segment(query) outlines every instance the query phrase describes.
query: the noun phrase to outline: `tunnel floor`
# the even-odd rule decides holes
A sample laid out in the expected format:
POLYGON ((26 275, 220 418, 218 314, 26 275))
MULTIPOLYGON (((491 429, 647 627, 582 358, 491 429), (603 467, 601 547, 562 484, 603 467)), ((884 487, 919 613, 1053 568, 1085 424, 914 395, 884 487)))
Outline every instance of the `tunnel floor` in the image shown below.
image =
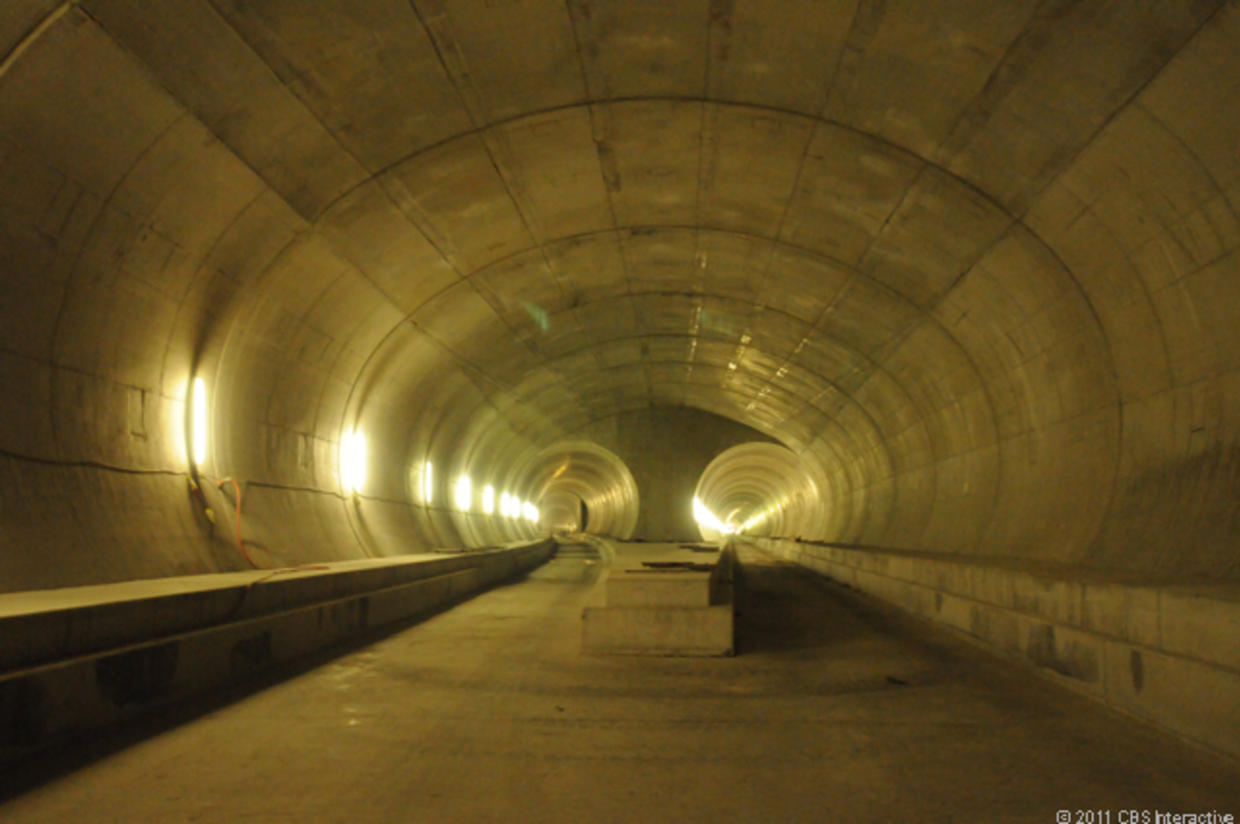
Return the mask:
POLYGON ((1119 810, 1240 813, 1240 772, 1237 767, 1117 715, 821 578, 750 549, 740 550, 744 595, 738 600, 737 657, 710 659, 581 656, 580 614, 604 567, 584 559, 556 559, 529 575, 328 663, 141 740, 0 804, 0 819, 9 822, 110 821, 882 821, 1055 822, 1057 811, 1109 811, 1109 818, 1088 818, 1120 824, 1119 810))

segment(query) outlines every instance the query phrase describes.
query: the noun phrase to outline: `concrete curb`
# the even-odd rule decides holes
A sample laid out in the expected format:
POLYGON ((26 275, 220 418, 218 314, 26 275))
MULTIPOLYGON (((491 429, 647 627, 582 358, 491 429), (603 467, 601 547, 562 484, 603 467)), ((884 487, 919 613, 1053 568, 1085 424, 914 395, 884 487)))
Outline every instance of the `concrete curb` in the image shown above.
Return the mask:
MULTIPOLYGON (((554 542, 548 540, 520 547, 459 555, 444 560, 415 561, 382 575, 355 575, 356 570, 284 580, 269 593, 265 580, 251 588, 256 594, 248 606, 248 618, 225 610, 226 619, 187 631, 166 633, 167 625, 147 619, 145 639, 6 673, 0 677, 0 766, 77 733, 122 722, 169 703, 246 681, 262 671, 365 634, 384 625, 433 610, 541 565, 554 554, 554 542), (362 582, 389 582, 393 576, 414 579, 366 589, 362 582), (341 588, 353 591, 341 598, 312 597, 341 588)), ((190 613, 197 621, 212 611, 204 606, 214 599, 216 609, 237 604, 236 586, 194 593, 191 602, 204 608, 190 613)), ((121 621, 115 637, 132 637, 133 625, 121 621)), ((48 627, 60 627, 62 619, 49 619, 48 627)), ((167 607, 180 603, 181 596, 173 596, 167 607)), ((122 615, 134 607, 126 603, 122 615)))

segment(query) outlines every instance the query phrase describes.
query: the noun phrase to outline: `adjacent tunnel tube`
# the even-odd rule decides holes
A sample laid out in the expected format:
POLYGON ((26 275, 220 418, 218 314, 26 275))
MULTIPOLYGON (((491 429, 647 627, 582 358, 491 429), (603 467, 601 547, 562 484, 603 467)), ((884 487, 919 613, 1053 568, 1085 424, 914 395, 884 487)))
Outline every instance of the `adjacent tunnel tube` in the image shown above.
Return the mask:
POLYGON ((624 540, 633 537, 641 504, 640 492, 630 470, 618 456, 597 444, 587 441, 563 441, 548 446, 521 464, 520 473, 533 481, 534 498, 544 502, 544 522, 549 528, 561 524, 568 531, 584 531, 592 534, 624 540))
POLYGON ((782 445, 767 443, 748 443, 727 449, 710 463, 700 478, 694 499, 709 513, 698 521, 703 538, 708 541, 716 541, 733 534, 767 537, 791 537, 816 534, 822 520, 822 503, 817 486, 804 462, 793 452, 782 445))

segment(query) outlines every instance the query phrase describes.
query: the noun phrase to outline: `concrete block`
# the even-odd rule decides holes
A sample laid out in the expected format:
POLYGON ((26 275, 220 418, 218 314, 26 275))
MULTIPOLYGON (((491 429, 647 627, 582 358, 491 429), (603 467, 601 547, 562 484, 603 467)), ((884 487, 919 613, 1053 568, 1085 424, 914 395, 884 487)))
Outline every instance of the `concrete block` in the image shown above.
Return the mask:
POLYGON ((889 555, 877 553, 870 553, 866 554, 855 554, 850 560, 853 565, 867 572, 891 577, 889 570, 892 559, 889 555))
POLYGON ((734 653, 732 604, 722 604, 702 608, 587 607, 583 614, 583 650, 587 652, 663 656, 726 656, 734 653))
POLYGON ((903 555, 891 554, 886 567, 886 574, 894 578, 907 581, 919 581, 926 571, 924 563, 919 563, 919 559, 903 555))
POLYGON ((603 586, 604 605, 587 607, 583 612, 583 649, 588 652, 661 655, 730 655, 733 648, 733 575, 734 549, 728 548, 713 556, 656 546, 631 552, 610 570, 603 586), (709 569, 653 567, 652 563, 683 563, 698 565, 709 564, 709 569))
POLYGON ((610 607, 709 607, 711 602, 711 572, 650 572, 634 570, 618 570, 609 575, 605 583, 606 603, 610 607))
POLYGON ((956 629, 969 634, 973 625, 972 612, 974 601, 949 594, 936 593, 935 603, 936 603, 938 620, 956 629))
POLYGON ((1006 578, 1010 583, 1010 601, 997 603, 1021 613, 1040 617, 1049 621, 1074 626, 1081 626, 1081 585, 1074 581, 1058 580, 995 568, 991 568, 992 574, 1006 578))
POLYGON ((1240 674, 1203 663, 1118 642, 1107 642, 1105 649, 1107 677, 1107 700, 1118 707, 1179 734, 1233 755, 1240 755, 1240 674))
POLYGON ((1023 650, 1022 640, 1027 637, 1027 631, 1019 616, 1007 610, 974 602, 970 615, 972 634, 1005 655, 1011 656, 1022 654, 1023 650))
POLYGON ((1240 671, 1240 600, 1227 600, 1207 592, 1183 591, 1164 589, 1159 594, 1160 647, 1167 651, 1189 656, 1240 671))
POLYGON ((834 579, 838 571, 838 565, 823 557, 806 553, 804 562, 798 562, 803 566, 812 570, 820 574, 834 579))
POLYGON ((976 600, 1001 607, 1013 608, 1013 582, 1008 571, 992 567, 977 565, 969 565, 966 572, 968 583, 967 590, 958 594, 966 595, 976 600))
POLYGON ((1153 647, 1159 644, 1159 595, 1156 589, 1110 583, 1088 583, 1083 586, 1081 624, 1083 629, 1153 647))
POLYGON ((853 585, 861 591, 895 603, 900 603, 900 593, 896 587, 896 582, 886 576, 851 567, 850 571, 853 585))
POLYGON ((1059 676, 1073 680, 1078 687, 1101 693, 1103 682, 1103 649, 1105 642, 1094 635, 1019 615, 1018 619, 1022 627, 1024 657, 1034 666, 1059 676))
POLYGON ((942 589, 946 592, 970 598, 976 598, 975 592, 976 588, 975 582, 976 574, 975 569, 965 564, 951 564, 942 566, 941 573, 942 589))
POLYGON ((916 614, 932 618, 935 613, 935 606, 934 591, 929 587, 917 584, 908 584, 909 592, 908 599, 909 609, 916 614))

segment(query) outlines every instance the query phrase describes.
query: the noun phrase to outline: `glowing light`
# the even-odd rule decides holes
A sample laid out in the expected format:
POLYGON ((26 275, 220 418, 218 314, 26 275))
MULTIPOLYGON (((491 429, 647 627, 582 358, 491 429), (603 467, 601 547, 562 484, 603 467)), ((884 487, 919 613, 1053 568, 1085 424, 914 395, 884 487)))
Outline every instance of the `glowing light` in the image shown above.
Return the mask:
POLYGON ((730 523, 725 523, 718 518, 696 495, 693 500, 693 511, 696 522, 702 526, 720 533, 729 534, 735 533, 737 529, 735 525, 730 523))
POLYGON ((525 519, 533 523, 537 523, 539 519, 539 512, 536 506, 529 502, 525 502, 520 505, 521 512, 525 519))
POLYGON ((472 484, 471 480, 468 476, 462 475, 458 477, 454 486, 454 502, 457 509, 466 512, 470 511, 472 507, 472 484))
POLYGON ((517 497, 509 493, 505 492, 501 498, 501 514, 506 517, 512 518, 520 516, 520 502, 517 497))
POLYGON ((341 483, 346 493, 351 494, 357 494, 361 492, 365 484, 368 466, 367 445, 365 434, 355 429, 342 436, 340 450, 340 475, 341 483))
POLYGON ((207 456, 207 438, 208 426, 207 397, 205 383, 202 378, 198 377, 193 380, 191 387, 190 421, 191 425, 191 460, 194 465, 198 466, 204 463, 207 456))
POLYGON ((433 502, 433 464, 429 461, 425 461, 422 466, 420 482, 420 491, 422 502, 428 505, 433 502))
POLYGON ((482 508, 484 513, 488 515, 494 514, 495 510, 495 492, 494 487, 490 485, 485 485, 482 491, 482 508))

